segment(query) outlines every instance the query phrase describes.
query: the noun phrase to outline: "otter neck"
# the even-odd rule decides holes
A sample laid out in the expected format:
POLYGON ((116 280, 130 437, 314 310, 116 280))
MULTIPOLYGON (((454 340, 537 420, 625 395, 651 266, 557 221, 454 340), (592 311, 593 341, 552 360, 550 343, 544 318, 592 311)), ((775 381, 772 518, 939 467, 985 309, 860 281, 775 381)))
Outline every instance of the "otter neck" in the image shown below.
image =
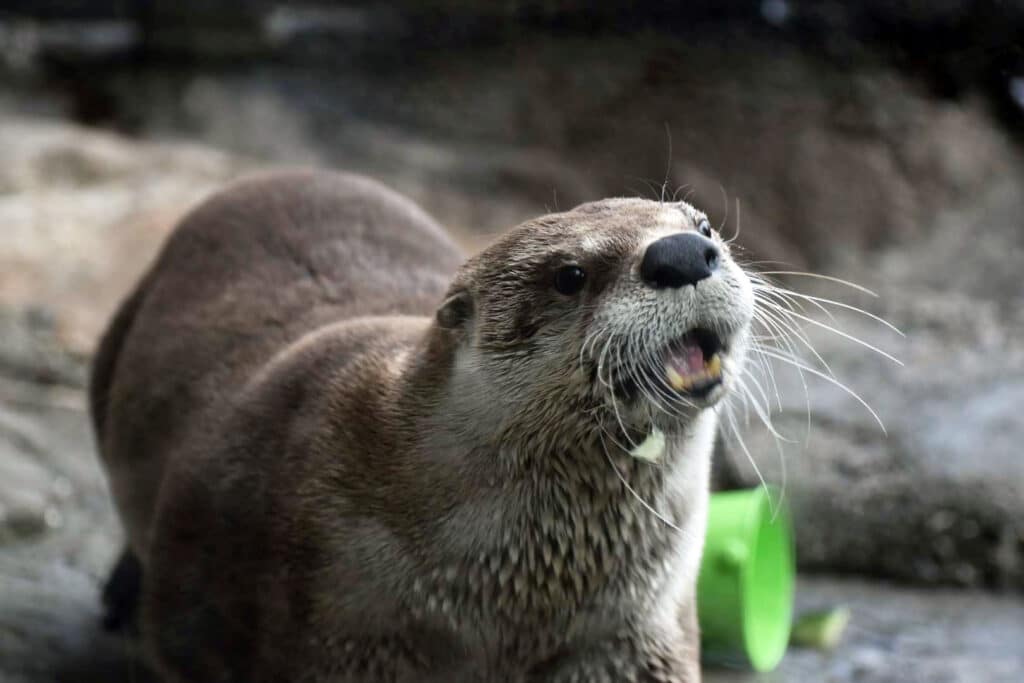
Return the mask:
POLYGON ((632 456, 626 443, 613 443, 590 416, 557 414, 544 423, 536 415, 566 407, 563 403, 516 414, 498 398, 488 401, 473 382, 451 382, 458 370, 451 350, 425 347, 409 355, 410 364, 402 374, 403 392, 418 399, 418 423, 409 425, 410 450, 438 471, 439 487, 451 487, 451 497, 445 496, 446 517, 460 530, 443 544, 420 548, 433 567, 424 578, 423 590, 480 613, 512 620, 569 618, 585 605, 627 603, 645 611, 674 576, 685 575, 700 557, 679 557, 680 548, 694 547, 688 541, 702 537, 715 417, 707 410, 681 429, 667 434, 663 461, 654 464, 632 456), (443 371, 421 359, 448 361, 443 371), (447 575, 469 579, 448 580, 447 575))
POLYGON ((598 479, 618 473, 631 485, 652 486, 672 465, 673 454, 686 449, 689 441, 707 441, 705 424, 717 421, 712 410, 696 411, 688 420, 670 427, 658 426, 649 419, 629 421, 621 408, 617 411, 605 404, 602 396, 553 395, 525 400, 496 386, 466 367, 467 362, 444 331, 432 325, 409 357, 411 363, 403 373, 408 395, 416 397, 423 429, 416 430, 434 437, 433 446, 446 453, 461 453, 470 461, 482 460, 491 477, 497 472, 510 479, 548 476, 560 482, 578 481, 592 488, 598 479), (661 441, 651 453, 652 436, 658 436, 661 441))

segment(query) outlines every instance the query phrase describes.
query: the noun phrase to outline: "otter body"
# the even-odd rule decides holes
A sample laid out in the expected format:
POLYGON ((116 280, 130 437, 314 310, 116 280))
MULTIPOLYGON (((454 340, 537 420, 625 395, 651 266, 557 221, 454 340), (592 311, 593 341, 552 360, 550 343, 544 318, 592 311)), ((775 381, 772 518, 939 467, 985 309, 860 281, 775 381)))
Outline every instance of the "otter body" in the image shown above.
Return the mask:
POLYGON ((694 591, 703 533, 716 402, 739 371, 749 320, 749 285, 718 238, 701 236, 701 271, 675 282, 705 221, 691 206, 613 199, 528 222, 467 263, 441 228, 408 201, 367 179, 323 172, 292 172, 249 178, 213 197, 186 216, 110 326, 95 360, 90 397, 100 450, 128 539, 126 558, 140 567, 139 620, 147 652, 160 676, 173 681, 699 681, 694 591))

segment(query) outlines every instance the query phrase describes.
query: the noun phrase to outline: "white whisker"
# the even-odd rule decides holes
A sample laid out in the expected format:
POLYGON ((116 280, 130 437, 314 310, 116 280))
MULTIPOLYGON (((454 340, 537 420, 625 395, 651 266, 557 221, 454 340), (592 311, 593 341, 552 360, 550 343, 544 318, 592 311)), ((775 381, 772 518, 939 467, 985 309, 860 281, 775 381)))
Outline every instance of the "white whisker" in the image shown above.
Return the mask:
POLYGON ((832 377, 813 368, 808 367, 791 358, 781 354, 777 354, 767 350, 762 350, 763 353, 782 362, 790 364, 825 380, 841 389, 860 403, 872 416, 879 425, 883 432, 887 434, 884 424, 880 418, 867 402, 851 389, 842 383, 832 377))
POLYGON ((786 311, 782 306, 768 302, 762 302, 774 309, 781 311, 785 311, 786 315, 793 316, 810 324, 814 325, 838 335, 873 351, 898 365, 903 366, 903 362, 886 352, 871 344, 852 335, 826 324, 790 310, 786 311))
POLYGON ((769 497, 769 504, 773 511, 773 518, 775 514, 774 508, 771 504, 770 490, 760 470, 740 434, 740 431, 731 412, 728 412, 727 417, 728 422, 732 430, 733 434, 752 467, 759 481, 762 488, 769 497))
MULTIPOLYGON (((906 336, 900 329, 879 316, 858 307, 842 302, 826 298, 804 294, 772 285, 771 289, 776 292, 784 293, 790 296, 808 300, 814 302, 832 305, 861 314, 881 324, 900 336, 905 338, 906 336)), ((824 312, 828 310, 822 306, 819 306, 824 312)))
POLYGON ((862 292, 871 296, 877 298, 878 294, 867 288, 852 282, 835 277, 818 274, 799 271, 759 271, 757 275, 773 275, 800 276, 820 279, 843 285, 862 292))

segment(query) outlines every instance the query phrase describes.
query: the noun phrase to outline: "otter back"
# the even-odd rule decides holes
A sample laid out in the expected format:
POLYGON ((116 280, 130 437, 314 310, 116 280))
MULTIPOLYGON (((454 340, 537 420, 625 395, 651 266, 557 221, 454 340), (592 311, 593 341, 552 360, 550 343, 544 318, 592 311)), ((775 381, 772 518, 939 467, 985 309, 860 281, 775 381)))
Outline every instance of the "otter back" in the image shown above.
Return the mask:
POLYGON ((414 204, 369 179, 340 174, 298 171, 260 176, 240 182, 197 207, 179 223, 151 269, 123 305, 100 345, 91 382, 91 405, 102 454, 130 544, 145 565, 147 561, 146 542, 165 464, 189 431, 214 429, 223 409, 257 368, 304 334, 328 324, 368 315, 430 315, 463 257, 441 228, 414 204))

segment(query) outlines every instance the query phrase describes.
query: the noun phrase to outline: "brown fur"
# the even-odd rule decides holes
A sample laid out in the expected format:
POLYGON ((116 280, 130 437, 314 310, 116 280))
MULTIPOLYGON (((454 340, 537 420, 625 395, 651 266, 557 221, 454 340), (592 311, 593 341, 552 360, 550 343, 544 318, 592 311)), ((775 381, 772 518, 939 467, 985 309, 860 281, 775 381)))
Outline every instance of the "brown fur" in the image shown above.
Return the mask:
MULTIPOLYGON (((602 302, 622 291, 663 207, 655 202, 613 200, 527 223, 460 268, 461 254, 439 227, 409 202, 366 179, 320 172, 293 172, 248 179, 212 198, 183 219, 158 259, 111 324, 96 357, 90 397, 101 451, 132 550, 142 564, 142 635, 157 669, 168 681, 699 681, 692 569, 700 554, 713 417, 698 407, 685 419, 666 422, 624 392, 622 415, 612 411, 594 359, 580 350, 589 330, 620 325, 603 319, 602 302), (623 444, 654 426, 667 430, 671 447, 664 466, 652 466, 627 456, 623 444), (580 298, 562 297, 549 286, 554 270, 567 262, 582 262, 592 276, 580 298), (652 517, 626 488, 621 478, 683 531, 652 517), (589 236, 603 239, 599 248, 580 251, 589 236)), ((679 220, 691 229, 697 213, 682 204, 679 220)), ((666 302, 664 297, 636 305, 641 316, 666 302)), ((669 327, 674 309, 649 319, 669 327)), ((712 322, 740 330, 727 315, 712 322)))

